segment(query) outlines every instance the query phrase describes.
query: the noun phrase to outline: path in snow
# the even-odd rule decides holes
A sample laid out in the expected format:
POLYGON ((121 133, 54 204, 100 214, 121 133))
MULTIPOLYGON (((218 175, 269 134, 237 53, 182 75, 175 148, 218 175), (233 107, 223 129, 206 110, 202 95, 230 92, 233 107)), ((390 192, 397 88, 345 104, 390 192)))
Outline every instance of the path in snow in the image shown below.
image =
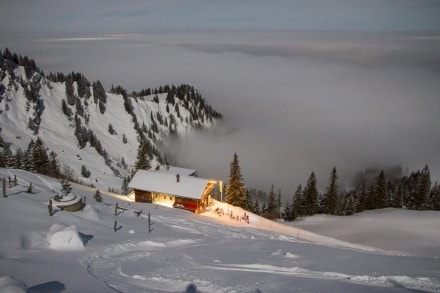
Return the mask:
POLYGON ((371 292, 373 286, 375 292, 389 292, 398 291, 402 288, 413 288, 431 291, 440 290, 440 279, 436 274, 440 269, 440 264, 434 259, 430 260, 388 255, 372 252, 318 245, 281 235, 272 234, 256 230, 224 226, 192 220, 184 220, 167 216, 160 216, 155 219, 178 234, 187 235, 188 239, 160 239, 109 246, 94 252, 81 261, 87 271, 108 284, 111 288, 123 292, 144 292, 150 290, 157 292, 183 292, 189 284, 194 284, 201 292, 251 292, 292 291, 292 286, 309 291, 317 290, 371 292))

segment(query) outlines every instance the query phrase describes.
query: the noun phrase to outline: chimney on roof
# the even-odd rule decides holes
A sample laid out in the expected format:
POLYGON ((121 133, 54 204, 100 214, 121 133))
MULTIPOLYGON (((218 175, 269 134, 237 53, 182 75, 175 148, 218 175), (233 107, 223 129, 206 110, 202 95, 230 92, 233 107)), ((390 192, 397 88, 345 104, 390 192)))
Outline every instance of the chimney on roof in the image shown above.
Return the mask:
POLYGON ((180 176, 178 173, 176 176, 176 181, 177 183, 180 182, 180 176))

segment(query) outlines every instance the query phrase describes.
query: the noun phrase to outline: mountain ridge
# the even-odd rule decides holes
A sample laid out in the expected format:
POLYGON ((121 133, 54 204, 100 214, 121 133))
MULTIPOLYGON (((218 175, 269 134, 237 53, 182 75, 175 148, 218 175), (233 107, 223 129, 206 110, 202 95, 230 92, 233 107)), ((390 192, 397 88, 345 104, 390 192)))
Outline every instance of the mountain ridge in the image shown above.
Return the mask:
POLYGON ((0 145, 3 149, 3 153, 25 150, 30 142, 41 138, 47 148, 56 152, 60 163, 69 162, 70 167, 79 179, 95 186, 117 190, 120 186, 106 185, 116 180, 110 180, 112 176, 117 176, 121 183, 133 173, 138 151, 142 145, 147 145, 147 153, 152 169, 169 162, 160 149, 164 139, 171 135, 182 135, 195 129, 213 127, 223 117, 209 105, 194 87, 186 84, 161 86, 157 88, 147 88, 138 92, 129 93, 121 86, 112 86, 110 91, 105 91, 100 81, 90 82, 82 73, 50 73, 46 76, 44 72, 39 69, 34 60, 26 56, 21 56, 6 49, 0 53, 0 145), (83 167, 87 170, 89 176, 83 177, 83 167))

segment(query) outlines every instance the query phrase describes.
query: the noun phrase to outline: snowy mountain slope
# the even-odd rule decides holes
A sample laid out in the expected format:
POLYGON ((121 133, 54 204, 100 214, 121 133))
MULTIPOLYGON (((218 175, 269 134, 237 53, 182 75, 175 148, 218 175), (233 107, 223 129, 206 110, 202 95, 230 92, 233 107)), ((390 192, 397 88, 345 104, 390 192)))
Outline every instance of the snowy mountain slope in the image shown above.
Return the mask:
MULTIPOLYGON (((440 288, 440 264, 437 258, 396 255, 378 250, 355 248, 330 243, 328 237, 320 237, 316 234, 313 242, 302 240, 282 232, 279 227, 284 225, 270 227, 271 231, 253 215, 250 224, 215 215, 207 217, 180 210, 147 204, 130 202, 127 196, 124 200, 103 191, 103 203, 98 203, 93 198, 94 190, 77 184, 72 185, 74 194, 87 197, 84 211, 73 213, 58 211, 50 218, 47 208, 48 199, 61 187, 58 180, 25 171, 0 169, 1 177, 17 175, 19 186, 7 188, 7 198, 0 198, 0 255, 0 292, 3 284, 21 288, 26 285, 30 292, 193 292, 198 289, 202 292, 403 292, 409 291, 426 292, 438 292, 440 288), (114 215, 115 202, 127 209, 114 215), (152 233, 148 233, 148 212, 154 224, 152 233), (34 193, 26 192, 29 182, 33 183, 34 193), (117 220, 117 231, 113 232, 113 222, 117 220), (138 217, 134 212, 141 210, 142 214, 138 217), (81 243, 70 240, 80 239, 81 243)), ((401 217, 402 222, 409 217, 401 217)))
POLYGON ((213 126, 221 115, 213 110, 193 87, 188 85, 159 87, 159 89, 147 89, 137 93, 127 94, 127 90, 117 87, 110 92, 105 93, 99 82, 90 82, 82 75, 77 73, 63 74, 50 74, 46 77, 36 66, 33 60, 5 51, 0 58, 0 136, 4 146, 9 146, 13 154, 17 149, 26 150, 30 141, 40 137, 48 149, 55 151, 61 163, 69 166, 80 180, 104 189, 111 188, 120 189, 122 177, 129 175, 135 162, 140 138, 150 145, 150 158, 153 169, 158 163, 165 163, 165 159, 159 150, 161 141, 171 133, 181 135, 194 128, 208 128, 213 126), (99 142, 102 149, 101 154, 89 139, 94 135, 99 142), (91 174, 89 178, 82 177, 80 168, 84 165, 91 174), (86 137, 83 145, 79 142, 79 137, 86 137), (119 182, 112 179, 115 175, 119 178, 119 182))

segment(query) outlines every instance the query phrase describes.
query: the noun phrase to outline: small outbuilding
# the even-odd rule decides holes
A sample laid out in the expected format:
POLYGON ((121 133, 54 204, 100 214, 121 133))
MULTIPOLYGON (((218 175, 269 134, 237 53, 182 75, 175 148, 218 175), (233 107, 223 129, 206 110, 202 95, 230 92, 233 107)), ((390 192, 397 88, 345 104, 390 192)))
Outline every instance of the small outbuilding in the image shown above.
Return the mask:
POLYGON ((135 196, 135 202, 141 202, 154 203, 171 207, 186 209, 197 213, 203 210, 208 205, 209 197, 211 191, 217 183, 217 180, 208 179, 179 174, 171 171, 161 170, 156 171, 152 170, 138 170, 129 184, 128 187, 133 189, 135 196))

